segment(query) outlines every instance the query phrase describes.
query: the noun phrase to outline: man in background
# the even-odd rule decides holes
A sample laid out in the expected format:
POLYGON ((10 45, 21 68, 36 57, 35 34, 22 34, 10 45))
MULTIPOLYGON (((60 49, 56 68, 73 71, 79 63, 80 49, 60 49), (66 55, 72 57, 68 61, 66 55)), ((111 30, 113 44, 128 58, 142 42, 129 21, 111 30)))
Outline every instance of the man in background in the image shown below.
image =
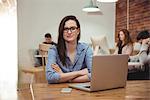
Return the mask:
POLYGON ((47 44, 56 45, 56 43, 52 41, 52 38, 50 33, 46 33, 45 36, 45 41, 42 43, 47 44))
MULTIPOLYGON (((44 43, 43 41, 42 44, 47 44, 54 45, 58 45, 56 43, 52 41, 52 38, 50 33, 46 33, 44 37, 45 37, 44 43)), ((35 62, 34 66, 37 67, 42 66, 42 58, 40 57, 35 57, 35 62)), ((40 55, 39 49, 35 51, 35 55, 40 55)))

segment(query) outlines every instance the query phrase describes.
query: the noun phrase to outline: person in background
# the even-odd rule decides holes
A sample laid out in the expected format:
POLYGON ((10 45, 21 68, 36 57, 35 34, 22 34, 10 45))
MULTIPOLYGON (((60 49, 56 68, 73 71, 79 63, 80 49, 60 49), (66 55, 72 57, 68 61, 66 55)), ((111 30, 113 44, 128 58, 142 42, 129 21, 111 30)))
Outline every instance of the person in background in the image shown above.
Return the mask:
POLYGON ((83 43, 79 42, 80 36, 80 25, 78 20, 75 16, 69 15, 71 16, 67 16, 62 19, 59 26, 59 30, 58 42, 57 46, 53 46, 53 47, 49 49, 48 56, 48 62, 46 66, 46 76, 48 83, 53 83, 72 82, 86 82, 90 81, 91 74, 92 60, 93 53, 91 47, 85 43, 83 43))
POLYGON ((139 53, 136 55, 128 57, 130 58, 129 61, 134 63, 139 62, 140 65, 135 65, 137 64, 130 66, 128 66, 128 80, 143 79, 141 80, 146 79, 150 79, 150 34, 149 32, 145 30, 146 31, 141 31, 137 36, 137 40, 141 45, 141 47, 139 53))
MULTIPOLYGON (((52 41, 52 38, 50 33, 46 33, 44 37, 45 41, 44 39, 44 42, 41 43, 45 44, 58 45, 56 43, 52 41)), ((40 57, 36 57, 34 58, 35 62, 34 66, 37 67, 42 66, 42 58, 40 57)), ((35 51, 35 55, 40 55, 39 49, 35 51)))
POLYGON ((143 30, 145 31, 142 31, 138 34, 137 39, 137 40, 141 45, 140 51, 137 55, 133 56, 130 56, 130 61, 133 62, 139 62, 143 64, 149 64, 150 67, 150 34, 147 30, 143 30))
POLYGON ((46 33, 45 36, 45 41, 42 43, 46 44, 57 45, 56 43, 52 41, 52 38, 50 33, 46 33))
POLYGON ((126 54, 131 55, 133 51, 133 43, 130 36, 129 31, 126 29, 122 29, 121 31, 120 29, 118 36, 118 40, 114 54, 126 54))

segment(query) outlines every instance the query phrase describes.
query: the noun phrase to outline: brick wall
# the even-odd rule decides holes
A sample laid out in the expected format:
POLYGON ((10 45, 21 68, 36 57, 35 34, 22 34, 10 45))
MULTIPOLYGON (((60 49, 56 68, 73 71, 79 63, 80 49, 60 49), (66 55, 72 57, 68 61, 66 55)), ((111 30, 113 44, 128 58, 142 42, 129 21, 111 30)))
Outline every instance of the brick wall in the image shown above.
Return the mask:
MULTIPOLYGON (((150 33, 150 0, 129 0, 129 14, 128 12, 129 18, 129 23, 127 23, 127 0, 119 0, 116 4, 116 32, 115 37, 116 35, 117 36, 117 32, 118 33, 120 29, 125 28, 127 29, 127 24, 129 25, 129 29, 128 29, 130 32, 131 36, 134 41, 136 41, 136 37, 139 32, 143 30, 148 30, 150 33)), ((117 37, 116 37, 115 39, 116 41, 117 37)))
POLYGON ((126 30, 127 26, 126 28, 127 24, 126 22, 127 20, 127 8, 126 10, 127 6, 126 0, 118 0, 118 2, 116 4, 116 24, 115 37, 115 41, 117 38, 117 33, 118 33, 120 29, 124 29, 125 28, 126 30))

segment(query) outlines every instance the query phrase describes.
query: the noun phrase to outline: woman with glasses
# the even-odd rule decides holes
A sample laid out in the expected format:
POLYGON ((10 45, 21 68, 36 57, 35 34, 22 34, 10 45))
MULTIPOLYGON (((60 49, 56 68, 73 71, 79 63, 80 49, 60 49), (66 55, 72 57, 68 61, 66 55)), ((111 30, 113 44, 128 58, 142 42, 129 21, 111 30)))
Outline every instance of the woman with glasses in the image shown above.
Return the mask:
POLYGON ((68 16, 64 17, 60 23, 59 27, 59 31, 58 42, 57 46, 53 46, 53 47, 49 49, 48 58, 48 62, 46 66, 46 77, 48 81, 48 83, 52 83, 71 82, 86 82, 90 81, 91 74, 92 58, 93 52, 92 54, 92 49, 87 44, 79 42, 80 36, 80 26, 79 22, 76 17, 71 15, 72 16, 68 16))

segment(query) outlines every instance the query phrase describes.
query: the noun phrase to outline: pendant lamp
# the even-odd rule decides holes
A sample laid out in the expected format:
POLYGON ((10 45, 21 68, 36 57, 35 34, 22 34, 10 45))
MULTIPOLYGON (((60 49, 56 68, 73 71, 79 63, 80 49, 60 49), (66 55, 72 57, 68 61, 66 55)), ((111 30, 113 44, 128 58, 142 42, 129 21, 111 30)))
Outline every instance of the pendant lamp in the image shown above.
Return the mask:
POLYGON ((82 11, 89 12, 97 12, 101 10, 97 7, 99 6, 94 5, 92 0, 90 0, 89 5, 85 6, 82 10, 82 11))

